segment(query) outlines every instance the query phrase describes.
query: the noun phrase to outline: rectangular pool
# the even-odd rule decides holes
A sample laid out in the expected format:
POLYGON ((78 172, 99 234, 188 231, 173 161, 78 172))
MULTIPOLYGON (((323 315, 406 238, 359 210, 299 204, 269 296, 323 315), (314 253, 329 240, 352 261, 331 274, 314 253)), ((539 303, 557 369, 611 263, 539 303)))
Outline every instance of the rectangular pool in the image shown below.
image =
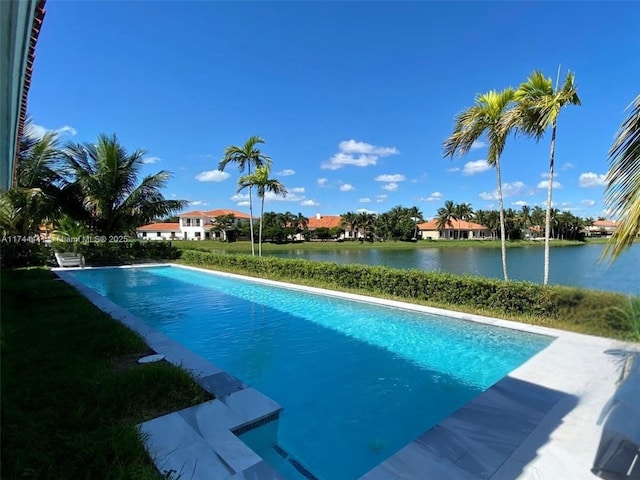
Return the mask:
MULTIPOLYGON (((331 480, 351 480, 359 477, 495 383, 548 345, 554 338, 484 324, 324 295, 180 267, 162 266, 158 267, 68 270, 69 275, 129 311, 142 320, 281 404, 284 408, 276 425, 277 445, 266 444, 259 434, 246 434, 247 443, 277 468, 285 456, 317 478, 331 480)), ((279 469, 286 476, 296 479, 297 471, 288 467, 279 469)))

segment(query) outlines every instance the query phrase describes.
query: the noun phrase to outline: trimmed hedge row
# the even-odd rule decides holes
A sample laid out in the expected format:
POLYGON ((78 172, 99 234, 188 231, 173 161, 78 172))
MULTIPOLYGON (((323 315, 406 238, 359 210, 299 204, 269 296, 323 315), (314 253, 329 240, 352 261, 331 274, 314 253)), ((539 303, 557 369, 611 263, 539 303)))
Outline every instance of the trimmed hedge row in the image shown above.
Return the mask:
POLYGON ((150 260, 174 260, 180 258, 181 252, 169 242, 153 241, 142 242, 138 241, 115 243, 111 242, 95 243, 56 243, 52 245, 25 242, 17 243, 3 243, 0 247, 0 266, 4 268, 12 268, 38 266, 58 266, 53 252, 64 252, 75 251, 84 255, 86 264, 93 266, 118 265, 139 261, 150 260))
POLYGON ((505 282, 500 280, 435 272, 427 272, 414 269, 410 270, 394 269, 388 267, 347 264, 338 264, 297 259, 283 259, 271 257, 255 257, 244 255, 220 254, 190 250, 186 250, 182 252, 181 262, 195 266, 213 267, 271 279, 306 279, 321 280, 330 286, 342 289, 360 289, 374 293, 403 298, 409 298, 445 304, 453 304, 477 308, 485 308, 512 313, 541 316, 556 316, 558 311, 558 293, 554 287, 547 287, 527 282, 505 282))

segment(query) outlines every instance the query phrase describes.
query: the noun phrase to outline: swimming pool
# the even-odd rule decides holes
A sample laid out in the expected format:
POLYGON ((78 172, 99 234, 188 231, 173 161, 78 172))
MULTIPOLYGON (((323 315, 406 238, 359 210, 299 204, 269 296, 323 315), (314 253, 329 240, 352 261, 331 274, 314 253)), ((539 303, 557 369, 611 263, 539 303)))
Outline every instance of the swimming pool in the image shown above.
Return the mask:
POLYGON ((69 274, 146 322, 275 400, 284 407, 277 425, 277 449, 249 433, 246 441, 266 459, 278 465, 284 452, 320 479, 356 479, 506 375, 550 343, 552 338, 417 312, 348 300, 177 267, 146 267, 142 268, 76 270, 69 274))

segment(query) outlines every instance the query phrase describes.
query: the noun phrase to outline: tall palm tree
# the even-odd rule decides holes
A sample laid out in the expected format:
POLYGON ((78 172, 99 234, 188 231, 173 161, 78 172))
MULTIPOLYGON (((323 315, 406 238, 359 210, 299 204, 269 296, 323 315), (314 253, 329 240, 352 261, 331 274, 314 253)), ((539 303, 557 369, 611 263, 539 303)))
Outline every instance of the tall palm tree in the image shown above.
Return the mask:
POLYGON ((473 218, 474 211, 469 203, 463 203, 455 205, 455 209, 456 217, 458 220, 458 239, 461 239, 461 221, 468 221, 473 218))
POLYGON ((549 278, 549 245, 551 224, 552 195, 554 176, 554 164, 557 122, 558 117, 562 108, 569 105, 581 105, 573 73, 569 71, 561 88, 553 87, 552 79, 546 77, 539 71, 534 71, 529 77, 526 82, 522 83, 516 91, 514 97, 517 103, 511 125, 517 126, 522 132, 529 136, 533 136, 537 140, 541 139, 547 129, 551 126, 551 135, 545 227, 544 273, 543 284, 547 286, 549 278))
POLYGON ((446 227, 453 228, 452 220, 457 219, 455 205, 452 200, 446 200, 444 206, 437 210, 437 227, 440 229, 445 229, 446 227))
POLYGON ((238 193, 246 188, 256 187, 258 196, 261 200, 261 208, 259 230, 259 256, 262 256, 262 240, 263 218, 265 195, 268 192, 285 197, 288 193, 284 185, 276 179, 269 178, 270 172, 270 163, 256 168, 254 173, 243 176, 238 180, 238 193))
POLYGON ((603 253, 603 257, 609 256, 611 261, 615 260, 619 255, 631 245, 640 231, 640 96, 639 94, 628 108, 633 107, 627 119, 623 122, 609 151, 609 160, 610 168, 607 174, 607 183, 605 191, 605 199, 608 207, 619 220, 620 224, 606 245, 603 253))
POLYGON ((506 121, 507 113, 512 105, 514 98, 514 91, 511 87, 498 92, 493 90, 476 97, 475 104, 456 116, 453 134, 445 140, 443 147, 443 157, 452 157, 456 154, 462 156, 469 152, 473 144, 484 135, 489 143, 487 162, 496 168, 497 187, 500 221, 502 263, 504 279, 508 280, 506 253, 506 242, 500 160, 506 143, 506 139, 513 125, 506 121))
POLYGON ((419 209, 417 206, 412 206, 414 207, 409 208, 409 213, 414 223, 414 230, 413 239, 417 239, 418 231, 418 226, 419 222, 423 222, 424 220, 423 214, 419 209))
MULTIPOLYGON (((223 171, 229 163, 236 163, 240 172, 247 172, 248 176, 252 174, 252 168, 256 169, 263 166, 271 166, 271 158, 263 154, 256 145, 265 143, 261 137, 257 136, 250 136, 243 146, 228 146, 225 150, 223 158, 218 165, 218 170, 223 171)), ((254 240, 253 217, 252 194, 252 186, 249 186, 250 235, 251 239, 251 247, 252 255, 255 255, 254 240)))
POLYGON ((94 233, 106 236, 129 234, 134 233, 136 227, 162 217, 176 213, 186 206, 188 202, 181 200, 166 200, 161 192, 171 175, 167 170, 145 176, 138 184, 138 178, 143 167, 144 150, 139 150, 129 153, 119 142, 116 135, 109 136, 101 134, 95 144, 69 144, 64 151, 66 165, 72 180, 69 189, 77 194, 82 207, 82 218, 76 218, 84 221, 94 233))

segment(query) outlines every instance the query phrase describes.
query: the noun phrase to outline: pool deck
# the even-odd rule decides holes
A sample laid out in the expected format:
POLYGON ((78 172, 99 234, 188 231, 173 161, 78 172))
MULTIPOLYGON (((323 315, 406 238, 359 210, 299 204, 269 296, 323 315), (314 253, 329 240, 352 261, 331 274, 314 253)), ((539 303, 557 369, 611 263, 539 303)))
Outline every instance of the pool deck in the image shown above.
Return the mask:
MULTIPOLYGON (((603 431, 603 420, 630 358, 640 362, 640 344, 630 343, 497 319, 332 291, 286 284, 289 288, 333 295, 500 326, 556 337, 549 346, 490 388, 360 478, 363 480, 474 480, 478 479, 507 480, 521 479, 578 480, 596 478, 591 472, 603 431)), ((281 409, 277 403, 205 360, 66 274, 67 269, 54 269, 59 276, 77 289, 99 308, 143 336, 148 345, 168 361, 191 371, 198 383, 216 396, 214 400, 151 420, 140 425, 146 440, 146 446, 160 472, 180 479, 279 479, 283 478, 235 435, 277 418, 281 409)), ((283 286, 282 282, 252 279, 263 283, 283 286)), ((230 274, 219 275, 247 278, 230 274)))

